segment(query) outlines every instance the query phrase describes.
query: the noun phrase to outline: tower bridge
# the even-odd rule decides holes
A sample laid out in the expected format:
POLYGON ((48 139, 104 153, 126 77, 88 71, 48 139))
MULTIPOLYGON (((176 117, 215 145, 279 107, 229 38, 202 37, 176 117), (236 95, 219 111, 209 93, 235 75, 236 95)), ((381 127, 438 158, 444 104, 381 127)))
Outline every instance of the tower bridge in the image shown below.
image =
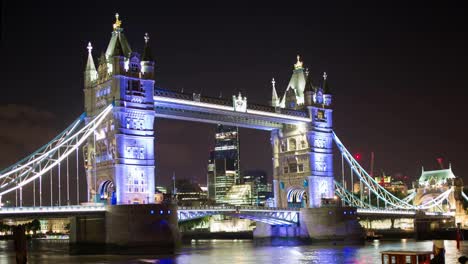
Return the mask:
MULTIPOLYGON (((34 153, 0 172, 0 205, 3 197, 15 195, 16 208, 0 208, 0 219, 30 216, 67 215, 72 218, 72 243, 98 243, 132 246, 144 244, 167 245, 177 241, 177 222, 214 214, 223 214, 251 219, 268 225, 258 225, 262 236, 276 234, 275 226, 289 226, 294 235, 307 236, 317 239, 342 238, 360 238, 362 230, 357 223, 358 216, 417 217, 416 211, 438 208, 451 197, 455 197, 458 203, 467 196, 462 192, 460 182, 416 204, 411 203, 415 196, 399 199, 376 182, 353 157, 333 130, 333 99, 326 72, 319 85, 315 84, 298 55, 291 78, 283 95, 279 97, 273 79, 270 105, 252 104, 240 93, 228 98, 214 98, 195 93, 190 94, 157 88, 155 84, 155 64, 149 44, 149 35, 144 35, 144 49, 141 55, 133 51, 124 35, 121 18, 117 15, 106 51, 100 58, 97 69, 92 53, 93 47, 89 42, 87 63, 84 73, 84 105, 85 113, 55 138, 34 153), (154 118, 165 118, 236 126, 271 131, 274 208, 241 208, 227 207, 199 208, 181 208, 168 204, 156 204, 154 200, 155 182, 154 118), (378 202, 377 207, 356 196, 347 186, 353 186, 354 181, 361 183, 378 202), (335 144, 341 155, 342 169, 340 176, 333 172, 333 148, 335 144), (80 198, 80 167, 85 170, 87 196, 80 198), (27 189, 32 192, 32 207, 24 205, 23 192, 27 189), (43 185, 50 183, 50 203, 43 200, 43 185), (101 220, 93 222, 86 214, 100 214, 101 220), (351 173, 345 177, 345 160, 351 173), (70 197, 70 188, 76 189, 76 197, 70 197), (70 168, 68 160, 76 160, 74 168, 70 168), (339 196, 339 204, 328 205, 334 201, 339 196), (58 207, 54 202, 53 197, 58 197, 58 207), (70 182, 70 174, 77 178, 70 182), (53 179, 57 179, 58 186, 54 186, 53 179), (79 163, 82 154, 84 164, 79 163), (61 196, 66 191, 66 197, 61 196)), ((452 217, 455 212, 453 206, 438 214, 424 214, 429 218, 452 217)), ((464 208, 457 206, 458 213, 464 208)))

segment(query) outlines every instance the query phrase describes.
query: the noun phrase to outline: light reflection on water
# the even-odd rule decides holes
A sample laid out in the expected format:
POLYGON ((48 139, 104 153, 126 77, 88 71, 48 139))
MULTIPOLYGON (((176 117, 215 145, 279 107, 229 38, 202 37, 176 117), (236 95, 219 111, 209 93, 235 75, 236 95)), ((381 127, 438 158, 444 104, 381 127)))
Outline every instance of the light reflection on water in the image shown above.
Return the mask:
MULTIPOLYGON (((182 246, 178 253, 172 256, 157 257, 153 256, 92 255, 86 255, 72 256, 68 255, 68 241, 32 241, 28 263, 133 263, 183 264, 194 263, 210 264, 229 263, 337 263, 376 264, 380 263, 380 251, 387 250, 432 250, 432 241, 417 241, 403 239, 398 241, 376 241, 368 242, 364 245, 346 246, 337 246, 330 243, 317 245, 300 245, 291 241, 286 241, 268 243, 248 240, 239 240, 198 240, 182 246)), ((455 241, 445 241, 446 251, 446 263, 456 263, 459 256, 468 254, 468 242, 462 244, 461 253, 457 250, 455 241)), ((15 263, 15 258, 12 241, 0 241, 0 263, 15 263)))

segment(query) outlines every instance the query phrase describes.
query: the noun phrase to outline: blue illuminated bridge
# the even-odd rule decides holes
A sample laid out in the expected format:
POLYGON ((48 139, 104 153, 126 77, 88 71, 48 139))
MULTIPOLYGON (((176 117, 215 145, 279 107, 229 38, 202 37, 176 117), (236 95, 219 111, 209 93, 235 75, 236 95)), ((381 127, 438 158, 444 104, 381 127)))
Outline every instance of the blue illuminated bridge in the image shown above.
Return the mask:
MULTIPOLYGON (((88 46, 88 56, 84 74, 84 112, 52 140, 21 160, 0 171, 0 218, 18 219, 70 217, 70 243, 103 243, 107 245, 138 247, 144 244, 167 246, 175 245, 178 237, 178 223, 212 215, 223 215, 257 221, 256 230, 258 237, 281 235, 302 236, 318 239, 361 237, 362 230, 357 217, 378 218, 414 218, 415 226, 422 230, 432 225, 425 219, 458 219, 464 217, 461 202, 468 199, 460 182, 452 175, 451 182, 421 198, 415 189, 405 198, 397 197, 373 178, 350 153, 333 128, 333 112, 334 102, 325 72, 319 86, 315 85, 299 56, 293 68, 291 79, 283 95, 278 95, 273 78, 271 99, 267 105, 253 103, 240 93, 227 98, 215 98, 196 93, 186 93, 158 88, 155 83, 155 65, 149 46, 149 35, 144 35, 144 50, 141 55, 131 49, 123 33, 122 22, 117 14, 107 49, 97 67, 94 61, 91 42, 88 46), (226 206, 178 207, 173 204, 157 203, 155 193, 157 165, 155 161, 155 120, 162 118, 226 125, 269 131, 272 151, 273 186, 274 200, 269 207, 226 206), (337 160, 341 160, 341 172, 334 171, 337 160), (359 185, 360 194, 355 193, 355 185, 359 185)), ((430 183, 429 179, 419 184, 426 186, 430 183)))
MULTIPOLYGON (((177 212, 179 222, 187 221, 213 215, 222 215, 252 220, 252 221, 261 222, 272 225, 297 225, 299 222, 300 209, 292 209, 244 206, 204 206, 202 207, 178 207, 177 212)), ((107 207, 103 204, 96 204, 94 205, 49 206, 37 207, 6 207, 0 208, 0 219, 5 218, 27 219, 36 218, 48 218, 65 217, 81 215, 103 215, 107 207)), ((366 209, 365 209, 356 209, 357 216, 397 217, 410 218, 415 218, 417 211, 405 210, 366 209)), ((449 218, 455 215, 451 213, 420 212, 426 216, 434 219, 443 218, 449 218)), ((148 211, 148 214, 165 215, 173 213, 169 210, 163 210, 159 211, 148 211)))
MULTIPOLYGON (((105 206, 94 202, 89 205, 80 205, 82 200, 86 201, 92 197, 80 198, 79 193, 79 163, 75 161, 75 168, 70 168, 70 160, 78 160, 78 149, 91 138, 99 137, 106 119, 115 107, 112 103, 90 119, 83 114, 54 139, 24 159, 1 171, 0 176, 0 201, 7 194, 15 194, 15 207, 0 207, 0 218, 44 216, 68 216, 84 214, 97 214, 105 212, 105 206), (42 195, 47 176, 59 178, 50 182, 49 194, 50 201, 44 201, 42 195), (25 188, 32 193, 33 203, 27 206, 23 203, 23 192, 25 188), (51 206, 53 194, 58 196, 59 205, 51 206), (69 171, 76 171, 76 180, 71 183, 69 171), (70 197, 70 188, 76 189, 76 197, 70 197), (61 196, 66 188, 66 198, 61 196), (64 199, 66 205, 60 204, 64 199)), ((160 117, 169 117, 184 120, 233 125, 268 130, 275 130, 286 124, 293 125, 304 125, 311 120, 306 112, 251 104, 237 107, 231 104, 237 99, 247 101, 240 96, 233 96, 233 100, 203 97, 196 94, 186 94, 162 90, 155 90, 154 101, 155 116, 160 117)), ((347 150, 337 136, 333 132, 334 140, 344 159, 350 166, 356 181, 367 187, 381 203, 379 207, 368 204, 345 188, 342 183, 335 181, 335 193, 345 205, 358 208, 357 215, 403 216, 414 217, 417 211, 439 207, 453 192, 453 188, 442 193, 433 199, 417 206, 411 204, 414 193, 403 199, 398 199, 377 183, 360 165, 347 150)), ((299 222, 299 210, 286 208, 226 207, 214 207, 190 208, 180 207, 177 212, 179 221, 184 221, 210 215, 220 214, 234 216, 275 225, 293 225, 299 222)), ((427 216, 442 217, 454 216, 454 212, 444 212, 434 213, 426 212, 427 216)), ((105 190, 100 189, 101 198, 106 198, 105 190)), ((88 181, 88 191, 93 183, 88 181)), ((466 195, 462 193, 463 197, 467 199, 466 195)))

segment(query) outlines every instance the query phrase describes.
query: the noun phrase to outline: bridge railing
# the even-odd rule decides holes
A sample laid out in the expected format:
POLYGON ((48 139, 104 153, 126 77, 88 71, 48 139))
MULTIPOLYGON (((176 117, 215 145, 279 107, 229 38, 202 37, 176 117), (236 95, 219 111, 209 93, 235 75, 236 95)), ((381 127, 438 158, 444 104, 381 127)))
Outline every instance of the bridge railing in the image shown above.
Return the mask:
POLYGON ((85 205, 87 206, 79 205, 68 205, 66 206, 54 206, 32 207, 4 207, 0 208, 0 215, 22 214, 46 213, 63 213, 84 212, 101 212, 105 211, 105 205, 85 205))
POLYGON ((208 206, 190 207, 180 206, 179 205, 178 210, 247 210, 268 211, 299 211, 299 209, 297 208, 287 208, 269 207, 249 206, 208 206))

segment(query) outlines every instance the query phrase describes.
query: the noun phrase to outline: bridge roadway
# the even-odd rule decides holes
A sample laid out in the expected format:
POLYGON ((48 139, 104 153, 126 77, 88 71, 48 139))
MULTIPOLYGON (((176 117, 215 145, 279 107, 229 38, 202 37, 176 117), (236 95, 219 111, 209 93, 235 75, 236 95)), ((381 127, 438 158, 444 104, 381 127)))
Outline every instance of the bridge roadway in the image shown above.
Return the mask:
MULTIPOLYGON (((178 207, 178 221, 180 222, 212 215, 221 214, 263 222, 272 225, 298 225, 300 209, 259 207, 247 206, 205 206, 203 207, 178 207)), ((100 215, 105 213, 106 209, 105 205, 97 204, 89 205, 52 206, 34 207, 4 207, 0 208, 0 219, 5 218, 19 218, 23 219, 40 217, 41 218, 64 217, 83 215, 100 215)), ((371 209, 357 209, 357 216, 362 217, 379 217, 402 218, 416 218, 417 216, 434 219, 440 219, 453 217, 454 213, 443 213, 421 212, 412 211, 383 209, 379 210, 371 209)))

